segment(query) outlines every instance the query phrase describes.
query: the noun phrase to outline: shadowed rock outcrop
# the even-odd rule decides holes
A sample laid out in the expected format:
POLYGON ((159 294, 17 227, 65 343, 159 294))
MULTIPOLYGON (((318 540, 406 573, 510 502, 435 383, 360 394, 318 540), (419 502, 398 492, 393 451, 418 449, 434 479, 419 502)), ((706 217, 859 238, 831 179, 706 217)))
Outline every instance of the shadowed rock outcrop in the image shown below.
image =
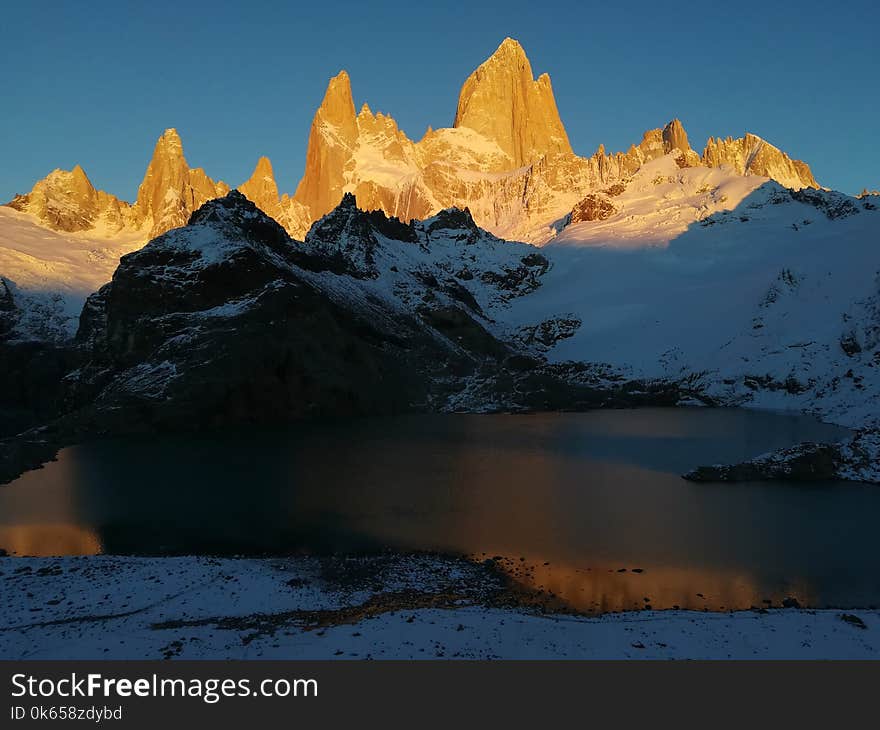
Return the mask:
POLYGON ((431 382, 424 371, 443 367, 447 359, 463 357, 423 328, 418 320, 358 291, 353 280, 330 272, 313 251, 309 256, 272 220, 236 191, 204 205, 192 215, 188 226, 159 237, 142 249, 123 258, 112 282, 88 299, 77 340, 91 354, 73 384, 74 399, 91 410, 94 417, 105 420, 120 408, 149 427, 202 427, 241 422, 276 422, 304 417, 391 413, 410 410, 426 402, 431 382))
POLYGON ((683 478, 697 482, 735 482, 777 480, 798 481, 826 481, 843 479, 853 481, 880 482, 880 432, 873 430, 866 430, 855 433, 851 438, 832 444, 807 442, 788 448, 781 449, 738 464, 701 466, 685 474, 683 478))

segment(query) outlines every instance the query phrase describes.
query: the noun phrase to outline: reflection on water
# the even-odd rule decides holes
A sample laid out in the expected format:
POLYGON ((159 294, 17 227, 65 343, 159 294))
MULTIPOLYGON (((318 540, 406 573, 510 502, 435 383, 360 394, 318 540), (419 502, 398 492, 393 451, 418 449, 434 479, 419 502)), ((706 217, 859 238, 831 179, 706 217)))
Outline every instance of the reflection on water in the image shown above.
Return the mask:
POLYGON ((16 555, 38 555, 42 556, 67 555, 94 555, 103 552, 99 536, 93 529, 72 524, 23 524, 10 526, 0 525, 0 544, 8 553, 16 555))
POLYGON ((570 564, 503 558, 495 563, 522 594, 522 603, 533 603, 547 609, 570 610, 587 613, 598 613, 657 608, 722 611, 736 608, 780 606, 785 598, 796 597, 802 605, 816 605, 816 599, 809 585, 802 580, 783 581, 774 587, 758 585, 749 573, 726 569, 653 565, 623 568, 617 563, 595 563, 590 567, 575 567, 570 564))
POLYGON ((506 556, 533 570, 517 577, 529 585, 542 585, 579 608, 615 609, 648 603, 654 607, 740 608, 791 595, 815 605, 868 605, 880 603, 876 524, 880 511, 880 488, 848 484, 693 484, 678 475, 698 463, 733 462, 804 440, 833 440, 845 432, 803 417, 731 410, 649 409, 521 416, 427 416, 302 426, 284 430, 117 440, 64 449, 56 461, 0 489, 0 547, 17 554, 71 554, 84 552, 244 554, 380 550, 434 550, 506 556))

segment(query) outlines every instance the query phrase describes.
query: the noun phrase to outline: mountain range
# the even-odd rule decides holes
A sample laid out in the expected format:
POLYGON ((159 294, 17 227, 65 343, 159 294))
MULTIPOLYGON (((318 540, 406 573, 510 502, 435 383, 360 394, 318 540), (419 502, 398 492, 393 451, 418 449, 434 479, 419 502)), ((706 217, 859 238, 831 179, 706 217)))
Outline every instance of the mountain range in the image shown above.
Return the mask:
MULTIPOLYGON (((477 224, 498 236, 542 244, 554 237, 566 215, 589 193, 608 188, 630 176, 647 162, 673 152, 682 166, 727 167, 738 174, 767 177, 793 189, 818 186, 807 164, 794 159, 751 132, 738 139, 709 138, 701 154, 693 149, 679 119, 648 132, 625 152, 606 153, 603 145, 589 158, 575 155, 558 112, 549 75, 534 76, 529 60, 518 42, 509 38, 463 82, 452 128, 429 129, 419 141, 410 140, 391 116, 373 112, 366 103, 356 112, 349 75, 344 70, 331 79, 311 126, 304 173, 293 195, 280 195, 270 160, 261 156, 251 177, 237 188, 283 226, 293 238, 303 238, 312 224, 335 207, 346 192, 354 193, 363 208, 380 210, 401 220, 424 219, 448 207, 469 208, 477 224)), ((70 171, 56 170, 7 205, 32 215, 43 225, 61 232, 91 232, 111 238, 124 232, 141 234, 144 240, 181 225, 204 201, 227 194, 229 185, 212 179, 203 169, 189 167, 178 132, 174 128, 166 130, 158 140, 133 204, 96 189, 80 165, 70 171)))
POLYGON ((311 128, 305 173, 293 195, 280 195, 269 159, 260 158, 251 178, 234 190, 187 163, 179 135, 171 128, 161 135, 133 204, 96 189, 81 167, 52 173, 0 212, 0 480, 45 460, 62 444, 130 430, 207 428, 315 417, 434 411, 524 411, 644 405, 715 405, 800 410, 859 431, 851 442, 825 449, 799 449, 742 467, 694 472, 700 478, 793 474, 880 481, 880 195, 852 197, 819 187, 808 167, 755 136, 709 140, 701 154, 692 148, 678 119, 651 131, 625 153, 575 156, 557 111, 549 76, 534 76, 520 44, 507 38, 463 85, 452 128, 429 130, 418 143, 406 137, 392 118, 364 107, 356 114, 347 72, 333 77, 311 128))

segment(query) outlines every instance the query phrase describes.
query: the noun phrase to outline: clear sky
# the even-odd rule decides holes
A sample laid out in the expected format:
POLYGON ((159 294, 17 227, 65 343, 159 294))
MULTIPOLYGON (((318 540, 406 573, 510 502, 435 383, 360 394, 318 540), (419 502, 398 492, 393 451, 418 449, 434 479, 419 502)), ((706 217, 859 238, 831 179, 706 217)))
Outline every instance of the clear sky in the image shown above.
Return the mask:
POLYGON ((302 172, 310 122, 330 76, 344 68, 351 74, 355 103, 392 114, 410 137, 420 138, 427 126, 451 125, 460 85, 507 35, 522 42, 536 74, 550 73, 560 113, 576 153, 588 155, 602 142, 608 150, 622 150, 641 139, 642 132, 679 116, 695 148, 702 149, 707 137, 756 133, 809 164, 820 183, 850 193, 880 185, 880 50, 880 15, 870 1, 732 2, 572 2, 536 1, 428 3, 331 0, 326 2, 122 2, 5 2, 0 10, 0 200, 7 201, 53 169, 81 164, 96 186, 132 201, 159 133, 172 125, 181 133, 188 162, 235 186, 248 178, 259 155, 271 157, 281 191, 293 192, 302 172))

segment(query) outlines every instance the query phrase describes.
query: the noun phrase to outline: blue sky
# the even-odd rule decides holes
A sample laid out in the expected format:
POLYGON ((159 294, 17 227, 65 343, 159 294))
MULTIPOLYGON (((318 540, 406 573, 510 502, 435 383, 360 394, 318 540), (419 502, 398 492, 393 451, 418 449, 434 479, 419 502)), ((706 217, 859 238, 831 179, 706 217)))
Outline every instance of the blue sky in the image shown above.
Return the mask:
POLYGON ((876 142, 880 103, 880 51, 876 50, 880 16, 869 2, 730 3, 608 2, 531 2, 428 3, 399 2, 237 3, 177 2, 126 3, 92 0, 88 3, 52 2, 6 4, 0 13, 0 58, 3 70, 0 110, 0 200, 6 201, 54 168, 81 164, 96 186, 133 200, 157 136, 168 126, 180 130, 189 163, 235 186, 247 178, 260 154, 271 157, 281 191, 293 192, 302 172, 309 125, 330 76, 343 67, 351 74, 355 101, 391 114, 411 137, 420 138, 426 127, 451 125, 461 82, 508 35, 525 46, 535 73, 550 73, 560 111, 576 153, 591 154, 601 142, 610 150, 623 150, 647 129, 681 117, 694 147, 701 149, 707 137, 757 133, 811 166, 820 183, 851 193, 880 185, 880 147, 876 142))

